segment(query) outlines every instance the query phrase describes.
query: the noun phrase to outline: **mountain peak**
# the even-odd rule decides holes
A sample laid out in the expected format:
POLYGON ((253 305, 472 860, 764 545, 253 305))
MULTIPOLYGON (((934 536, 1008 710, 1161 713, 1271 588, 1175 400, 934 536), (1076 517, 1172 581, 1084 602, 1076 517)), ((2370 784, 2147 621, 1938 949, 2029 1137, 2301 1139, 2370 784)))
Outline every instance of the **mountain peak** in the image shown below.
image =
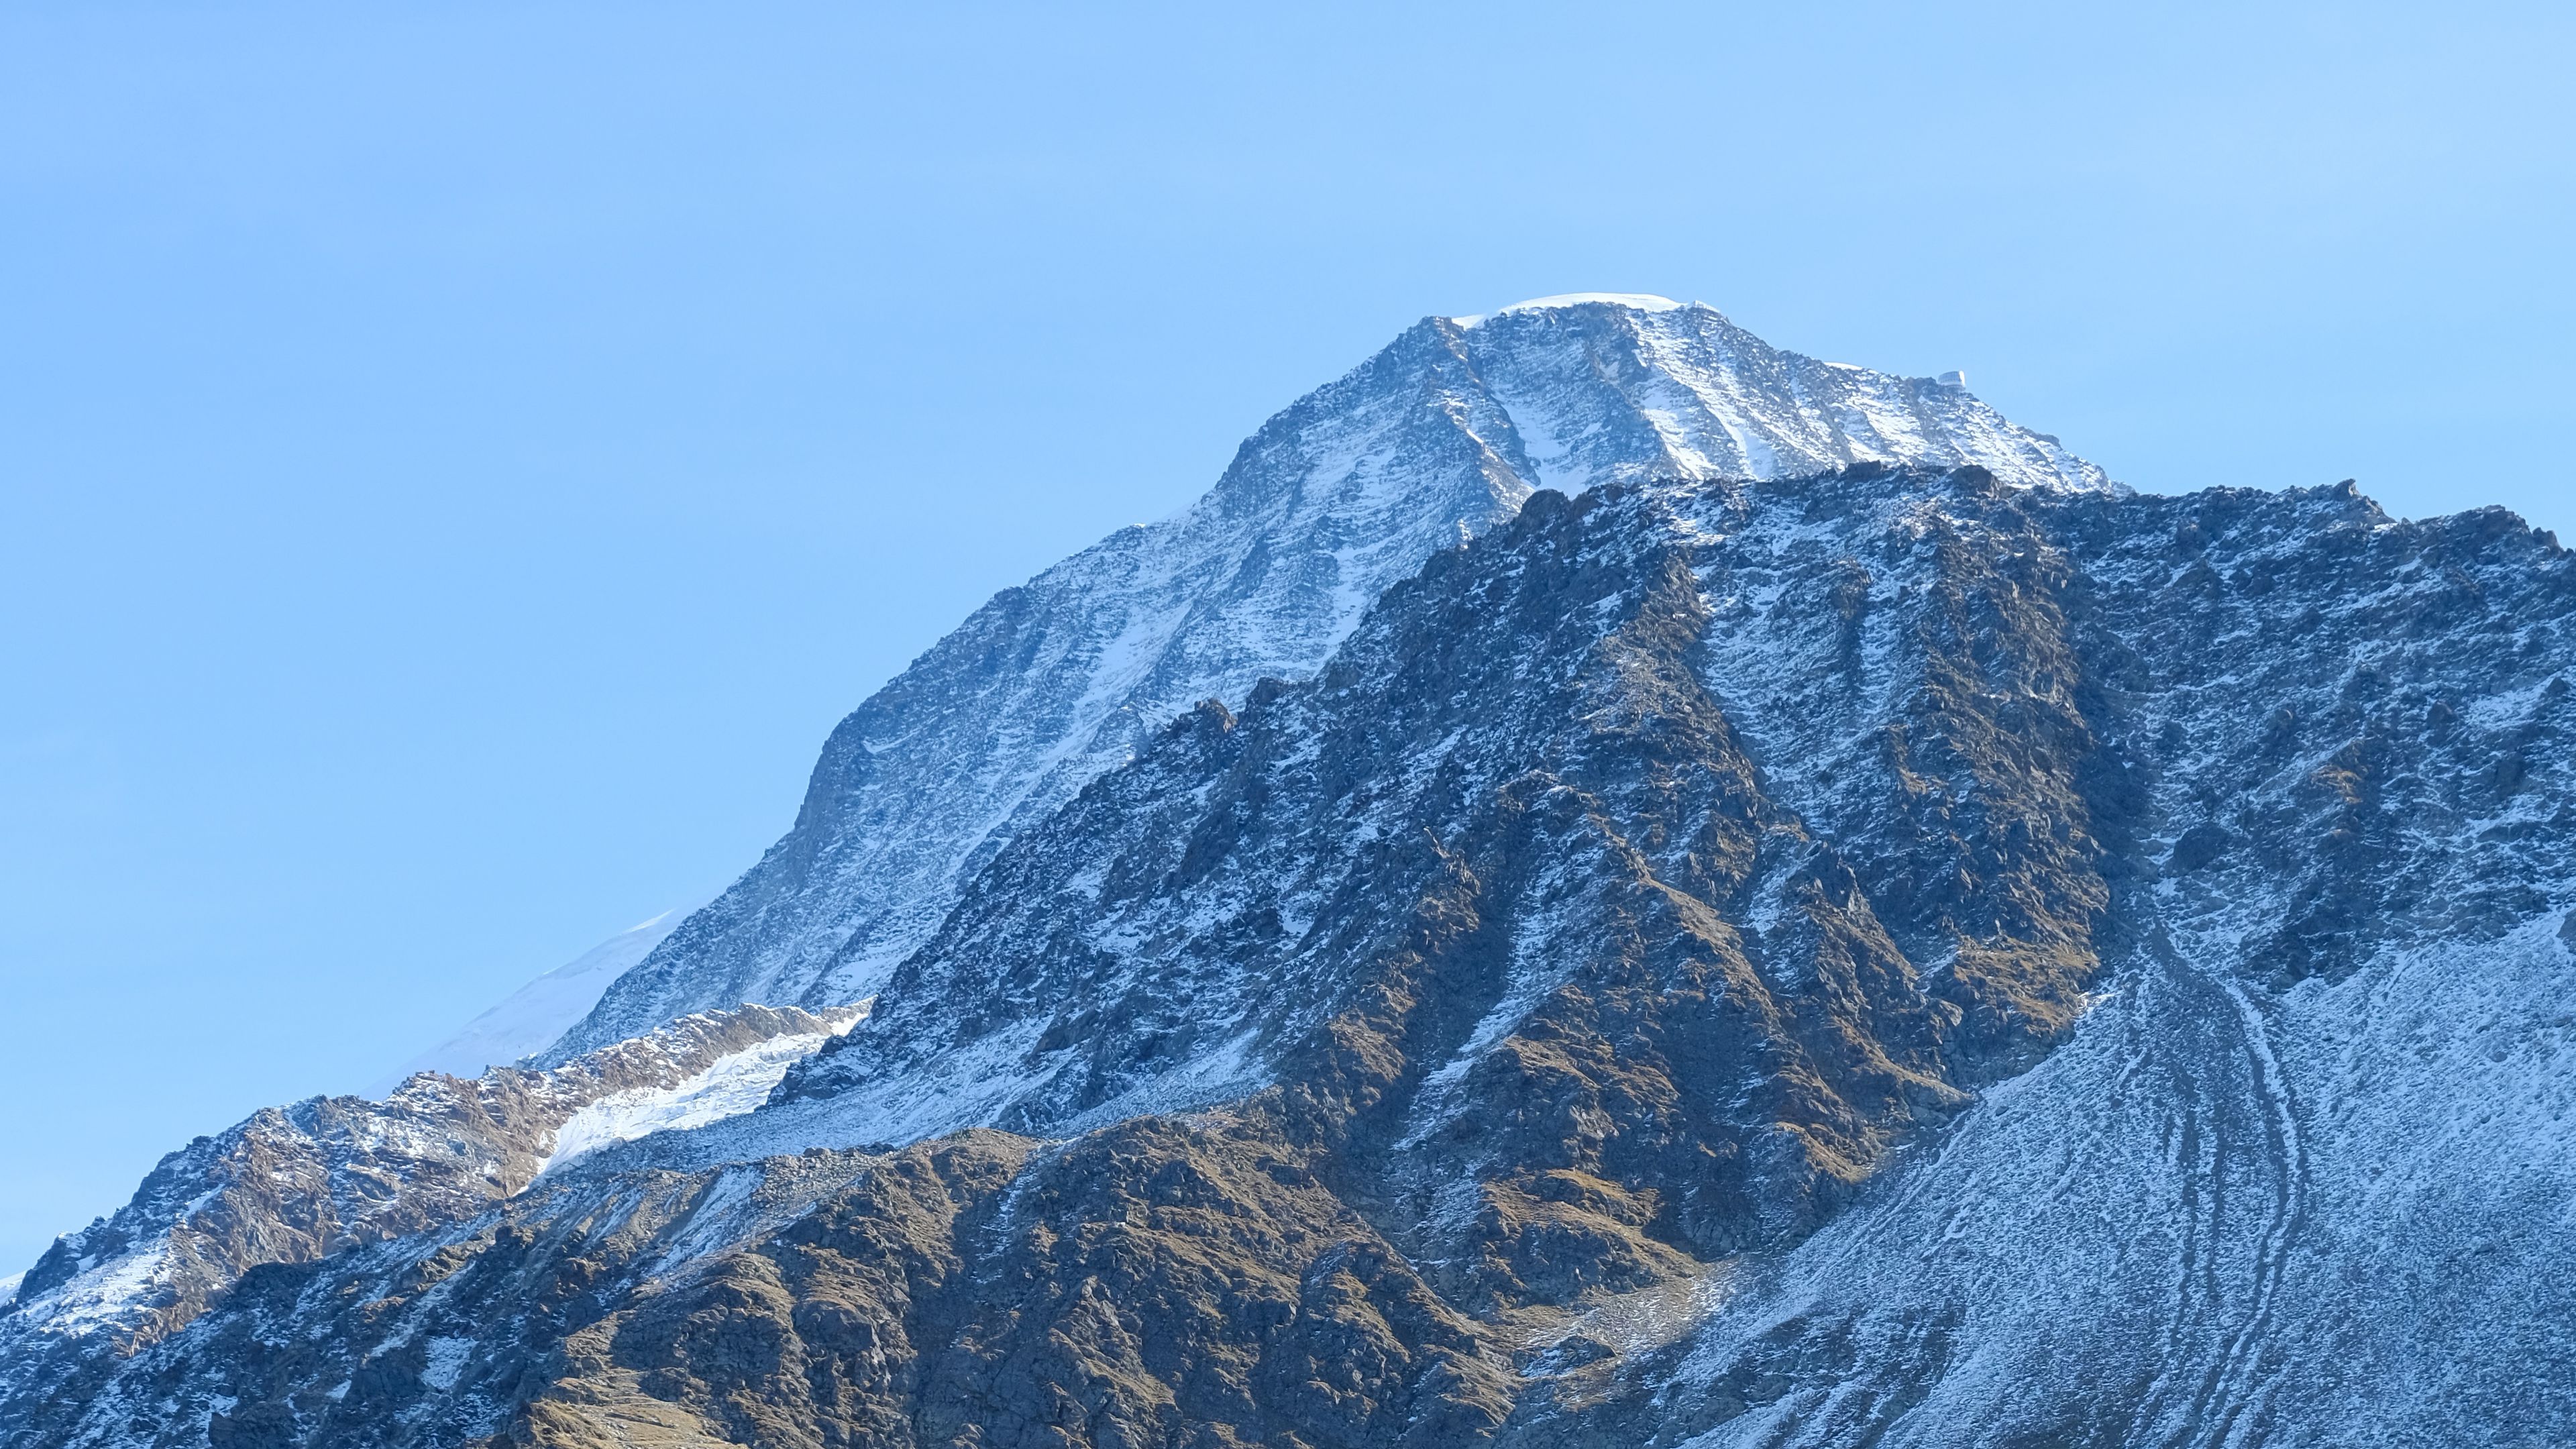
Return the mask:
POLYGON ((1540 489, 1575 495, 1606 483, 1804 478, 1859 464, 1979 465, 2010 487, 2115 492, 2103 471, 1954 386, 1826 363, 1775 347, 1705 305, 1636 294, 1576 293, 1519 302, 1473 322, 1431 317, 1264 423, 1200 502, 1151 527, 1122 531, 991 602, 846 721, 823 750, 796 830, 718 901, 689 919, 611 987, 547 1060, 606 1045, 687 1013, 748 1001, 837 1006, 866 996, 938 928, 962 884, 1009 840, 1139 753, 1162 723, 1210 697, 1238 705, 1261 677, 1308 678, 1388 586, 1513 515, 1540 489))
POLYGON ((122 1212, 57 1242, 0 1309, 0 1449, 629 1443, 888 1443, 1062 1449, 1288 1442, 1368 1449, 1618 1442, 1720 1446, 2233 1443, 2576 1443, 2576 1273, 2565 1216, 2576 1178, 2576 559, 2499 508, 2408 523, 2338 486, 2139 496, 1942 378, 1900 377, 1782 352, 1706 308, 1584 296, 1422 323, 1264 425, 1202 501, 1005 590, 833 732, 791 835, 615 984, 574 1035, 613 1041, 554 1070, 416 1076, 384 1103, 326 1098, 268 1111, 166 1158, 122 1212), (752 1006, 614 1040, 692 1003, 791 998, 839 1010, 752 1006))
POLYGON ((1591 305, 1604 305, 1649 313, 1683 310, 1686 306, 1710 311, 1703 302, 1686 304, 1658 295, 1597 292, 1580 292, 1542 297, 1509 304, 1491 313, 1452 317, 1448 319, 1461 327, 1474 328, 1492 317, 1524 312, 1563 309, 1591 305))

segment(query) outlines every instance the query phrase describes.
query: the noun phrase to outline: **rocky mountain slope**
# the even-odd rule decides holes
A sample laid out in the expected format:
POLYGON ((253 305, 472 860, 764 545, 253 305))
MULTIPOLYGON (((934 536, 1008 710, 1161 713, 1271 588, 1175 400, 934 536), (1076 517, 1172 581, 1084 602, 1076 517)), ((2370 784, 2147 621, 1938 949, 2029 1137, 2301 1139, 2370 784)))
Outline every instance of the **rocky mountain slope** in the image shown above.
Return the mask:
POLYGON ((16 1300, 0 1318, 0 1425, 46 1396, 80 1395, 122 1356, 184 1328, 257 1266, 313 1261, 358 1245, 429 1231, 470 1218, 524 1190, 540 1175, 602 1147, 661 1128, 695 1125, 756 1107, 790 1066, 861 1016, 856 1008, 821 1014, 754 1006, 728 1013, 699 1014, 547 1072, 502 1068, 470 1080, 429 1072, 414 1075, 383 1101, 333 1096, 268 1110, 166 1156, 122 1210, 62 1238, 16 1284, 16 1300))
POLYGON ((825 745, 792 831, 723 896, 690 917, 563 1039, 553 1061, 634 1035, 681 1014, 753 1001, 828 1006, 861 999, 939 926, 960 887, 1003 843, 1061 806, 1087 781, 1133 757, 1162 722, 1206 697, 1238 704, 1258 678, 1310 676, 1376 597, 1435 553, 1510 516, 1536 487, 1572 491, 1621 478, 1779 477, 1866 460, 1984 466, 2012 484, 2109 488, 2104 476, 2051 439, 2010 424, 1953 380, 1903 379, 1776 350, 1708 308, 1647 297, 1576 296, 1525 303, 1485 318, 1427 318, 1359 367, 1283 411, 1246 442, 1213 491, 1176 518, 1122 531, 992 601, 844 720, 825 745))
POLYGON ((467 1219, 311 1261, 256 1267, 196 1322, 69 1391, 0 1399, 2 1444, 1635 1444, 2557 1443, 2576 1430, 2569 1202, 2576 1202, 2576 959, 2570 959, 2576 560, 2501 512, 2402 524, 2345 488, 2168 498, 1871 465, 1778 480, 1658 480, 1549 494, 1387 591, 1315 675, 1193 708, 984 863, 858 1026, 791 1068, 759 1110, 595 1150, 467 1219))
POLYGON ((2560 1443, 2576 1435, 2576 1262, 2575 559, 2501 511, 2400 523, 2344 487, 2140 498, 1938 382, 1904 382, 1769 352, 1706 311, 1639 299, 1560 299, 1482 319, 1434 319, 1257 435, 1216 495, 1159 531, 1125 534, 990 606, 838 731, 790 841, 613 989, 583 1031, 610 1034, 705 992, 877 993, 860 1013, 706 1016, 549 1072, 417 1080, 386 1103, 308 1102, 175 1153, 125 1212, 63 1242, 0 1315, 0 1445, 1295 1445, 2150 1445, 2560 1443))
POLYGON ((2281 497, 2229 493, 2125 503, 2129 527, 2069 530, 2064 558, 2085 596, 2078 644, 2144 771, 2151 869, 2120 899, 2139 939, 2072 1043, 1988 1101, 1922 1163, 1797 1251, 1745 1273, 1692 1341, 1626 1382, 1628 1423, 1676 1439, 1705 1425, 1710 1445, 2028 1443, 2543 1444, 2576 1434, 2576 1259, 2576 858, 2576 689, 2576 573, 2567 554, 2497 509, 2424 523, 2393 523, 2348 488, 2281 497))

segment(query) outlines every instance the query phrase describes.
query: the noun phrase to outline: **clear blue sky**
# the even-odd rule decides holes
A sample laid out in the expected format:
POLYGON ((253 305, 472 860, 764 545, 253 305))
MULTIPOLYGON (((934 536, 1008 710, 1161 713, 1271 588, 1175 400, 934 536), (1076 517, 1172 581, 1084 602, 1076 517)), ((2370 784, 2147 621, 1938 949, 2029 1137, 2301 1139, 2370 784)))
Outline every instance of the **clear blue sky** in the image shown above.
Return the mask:
POLYGON ((159 1153, 263 1104, 357 1086, 604 934, 721 885, 789 823, 813 751, 835 719, 987 595, 1123 523, 1164 515, 1210 484, 1243 434, 1416 319, 1574 289, 1704 298, 1783 347, 1915 374, 1963 366, 1980 395, 2148 489, 2361 481, 2410 515, 2499 500, 2564 531, 2571 508, 2571 27, 2560 10, 2045 6, 1587 6, 1027 8, 674 5, 17 5, 0 10, 0 1073, 0 1275, 126 1195, 159 1153))

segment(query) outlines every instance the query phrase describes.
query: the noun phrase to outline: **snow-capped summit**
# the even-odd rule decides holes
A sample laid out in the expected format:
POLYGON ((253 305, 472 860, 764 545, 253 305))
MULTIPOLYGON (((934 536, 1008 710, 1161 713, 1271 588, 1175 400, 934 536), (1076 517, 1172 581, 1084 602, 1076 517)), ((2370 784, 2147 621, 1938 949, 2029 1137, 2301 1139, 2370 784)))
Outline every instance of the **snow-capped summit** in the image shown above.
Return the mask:
POLYGON ((1538 488, 1576 493, 1614 479, 1786 478, 1867 462, 1981 466, 2014 487, 2110 491, 2118 485, 2052 438, 2017 426, 1957 386, 1827 363, 1774 348, 1705 305, 1642 295, 1580 293, 1521 302, 1479 318, 1426 317, 1360 366, 1282 411, 1245 442, 1215 487, 1189 510, 1150 527, 1130 527, 995 598, 847 718, 827 741, 794 828, 750 871, 616 982, 548 1059, 604 1046, 689 1012, 744 1002, 838 1004, 860 999, 940 923, 966 873, 1101 773, 1130 759, 1151 730, 1206 697, 1239 703, 1259 678, 1310 675, 1386 586, 1512 514, 1538 488))
POLYGON ((1471 322, 1454 318, 1467 357, 1509 423, 1493 444, 1529 482, 1576 493, 1606 478, 1784 478, 1859 462, 1981 464, 2014 485, 2107 489, 2113 486, 2101 470, 2066 451, 2055 439, 2016 427, 1966 392, 1964 374, 1908 379, 1776 350, 1706 305, 1642 296, 1572 294, 1517 304, 1471 322))
POLYGON ((1683 304, 1658 295, 1596 292, 1581 292, 1556 295, 1525 300, 1497 309, 1495 313, 1462 316, 1449 319, 1464 327, 1474 327, 1490 316, 1529 311, 1597 304, 1603 304, 1647 312, 1678 310, 1683 304))

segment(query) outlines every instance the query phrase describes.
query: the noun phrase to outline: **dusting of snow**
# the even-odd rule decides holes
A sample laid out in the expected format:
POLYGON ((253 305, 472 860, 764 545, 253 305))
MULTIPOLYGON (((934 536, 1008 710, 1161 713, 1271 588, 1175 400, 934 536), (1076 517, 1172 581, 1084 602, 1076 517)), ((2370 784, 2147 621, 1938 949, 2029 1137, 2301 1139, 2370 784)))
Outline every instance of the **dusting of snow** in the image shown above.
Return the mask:
MULTIPOLYGON (((1415 1148, 1456 1117, 1465 1104, 1460 1090, 1475 1065, 1499 1043, 1520 1028, 1549 995, 1566 981, 1583 955, 1579 945, 1564 938, 1565 931, 1579 928, 1563 903, 1572 895, 1574 867, 1571 857, 1550 861, 1531 893, 1558 904, 1539 907, 1515 923, 1509 977, 1502 995, 1476 1024, 1448 1061, 1428 1073, 1422 1091, 1408 1112, 1408 1127, 1397 1149, 1415 1148)), ((1466 1205, 1471 1210, 1476 1200, 1471 1195, 1444 1206, 1466 1205)))
POLYGON ((655 1272, 667 1275, 713 1256, 744 1237, 760 1222, 756 1199, 764 1175, 755 1165, 724 1168, 698 1195, 689 1208, 684 1226, 677 1232, 656 1265, 655 1272))
MULTIPOLYGON (((1911 1405, 1888 1444, 1992 1442, 2048 1368, 2091 1355, 2135 1365, 2147 1387, 2136 1421, 2141 1439, 2180 1440, 2214 1402, 2279 1406, 2283 1425, 2326 1419, 2297 1411, 2306 1384, 2323 1384, 2350 1421, 2439 1433, 2446 1386, 2415 1340, 2429 1302, 2446 1322, 2541 1323, 2568 1284, 2555 1254, 2493 1272, 2480 1258, 2519 1238, 2563 1240, 2576 1187, 2576 978, 2551 916, 2499 942, 2390 954, 2339 985, 2314 981, 2268 1008, 2177 962, 2164 962, 2094 1009, 2073 1044, 1994 1092, 1941 1150, 1790 1254, 1750 1292, 1716 1310, 1664 1392, 1688 1396, 1763 1358, 1764 1338, 1812 1321, 1875 1347, 1852 1376, 1803 1385, 1688 1442, 1700 1446, 1846 1443, 1876 1397, 1895 1387, 1911 1405)), ((2333 1442, 2312 1431, 2289 1442, 2333 1442)))
POLYGON ((1233 1034, 1177 1070, 1151 1080, 1071 1120, 1062 1131, 1077 1132, 1139 1115, 1180 1113, 1239 1098, 1269 1080, 1268 1066, 1252 1050, 1260 1034, 1255 1028, 1233 1034))
MULTIPOLYGON (((2576 959, 2566 897, 2564 609, 2512 623, 2501 565, 2481 581, 2410 563, 2375 578, 2282 508, 2256 512, 2284 540, 2219 560, 2269 559, 2349 587, 2243 589, 2192 613, 2173 522, 2000 538, 1990 517, 1917 479, 1872 498, 1862 469, 1837 510, 1813 507, 1827 483, 1678 482, 1634 491, 1664 541, 1688 543, 1706 623, 1692 662, 1781 807, 1750 870, 1744 911, 1706 925, 1776 939, 1812 926, 1790 890, 1820 845, 1867 838, 1888 797, 1885 725, 1921 693, 1943 540, 2042 577, 2081 573, 2095 617, 2169 643, 2177 615, 2208 623, 2210 639, 2146 651, 2106 749, 2157 752, 2140 929, 2067 1045, 1989 1090, 1811 1238, 1771 1243, 1673 1283, 1517 1323, 1543 1373, 1604 1344, 1646 1378, 1662 1443, 1798 1445, 2060 1442, 2065 1402, 2108 1403, 2139 1442, 2328 1444, 2350 1423, 2399 1426, 2383 1443, 2564 1442, 2562 1437, 2449 1434, 2447 1412, 2566 1360, 2576 1271, 2576 959), (2300 803, 2369 730, 2410 731, 2438 686, 2446 728, 2496 735, 2459 757, 2516 764, 2500 795, 2455 768, 2402 771, 2374 844, 2462 866, 2423 896, 2501 880, 2529 888, 2292 983, 2275 973, 2292 898, 2252 851, 2153 870, 2221 784, 2236 830, 2290 841, 2320 834, 2300 803), (2330 729, 2333 701, 2386 696, 2393 676, 2419 689, 2330 729), (2417 632, 2388 625, 2435 618, 2445 595, 2470 626, 2417 632), (2309 733, 2260 745, 2266 706, 2309 733)), ((827 1032, 727 1055, 677 1084, 595 1100, 558 1133, 547 1168, 658 1134, 545 1185, 599 1234, 656 1213, 653 1272, 691 1273, 811 1206, 797 1149, 903 1140, 972 1121, 1056 1133, 1238 1097, 1271 1075, 1260 1042, 1311 1027, 1349 953, 1331 942, 1248 961, 1219 936, 1266 914, 1275 935, 1302 941, 1337 878, 1316 870, 1398 834, 1453 839, 1429 797, 1443 775, 1494 784, 1523 758, 1461 726, 1403 733, 1401 751, 1342 751, 1382 772, 1297 834, 1243 836, 1207 874, 1132 894, 1111 879, 1178 879, 1155 856, 1215 801, 1205 762, 1156 749, 984 865, 945 958, 925 952, 872 1038, 844 1043, 837 1096, 772 1091, 827 1032), (1151 1053, 1082 1052, 1144 1020, 1151 1053), (610 1165, 707 1173, 638 1187, 610 1165), (976 935, 1018 908, 1032 930, 976 935)), ((1561 907, 1596 879, 1577 854, 1550 850, 1527 884, 1498 980, 1478 973, 1480 1018, 1408 1106, 1400 1152, 1452 1119, 1498 1045, 1565 983, 1600 915, 1561 907)), ((1628 462, 1795 456, 1713 384, 1702 418, 1681 382, 1693 348, 1737 345, 1710 331, 1649 341, 1673 355, 1625 394, 1628 462)), ((1609 426, 1493 358, 1494 394, 1451 398, 1480 459, 1505 457, 1515 434, 1491 398, 1523 396, 1551 461, 1583 456, 1609 426)), ((1156 685, 1145 656, 1189 645, 1186 630, 1141 607, 1057 648, 1089 659, 1087 709, 1156 685)), ((1319 797, 1300 781, 1326 766, 1318 730, 1263 756, 1261 732, 1341 687, 1331 677, 1201 731, 1265 771, 1270 800, 1319 797)), ((425 1334, 423 1382, 453 1392, 474 1350, 440 1300, 457 1274, 404 1307, 395 1347, 425 1334)), ((1366 434, 1321 451, 1347 520, 1399 497, 1386 471, 1400 450, 1366 434)), ((1891 410, 1869 426, 1950 435, 1971 416, 1866 391, 1829 395, 1809 382, 1800 406, 1891 410)), ((1628 675, 1567 667, 1599 729, 1653 715, 1628 675)), ((1475 1172, 1453 1171, 1415 1198, 1429 1224, 1460 1232, 1481 1206, 1475 1172)), ((1310 592, 1337 619, 1349 580, 1375 566, 1366 539, 1339 535, 1308 556, 1339 569, 1310 592)), ((151 1283, 134 1256, 93 1263, 65 1290, 151 1283)), ((1362 619, 1345 674, 1371 675, 1390 609, 1362 619)), ((1754 965, 1785 990, 1813 985, 1774 950, 1754 965)), ((321 1273, 297 1313, 362 1275, 321 1273)), ((1623 594, 1590 605, 1607 631, 1634 602, 1623 594)), ((1027 1172, 1001 1198, 998 1232, 1022 1209, 1027 1172)), ((1480 649, 1525 672, 1543 653, 1480 649)), ((1054 738, 1040 762, 1087 758, 1054 738)), ((2013 685, 2046 702, 2063 680, 2013 685)))
POLYGON ((471 1354, 474 1344, 470 1338, 450 1336, 436 1336, 427 1340, 423 1346, 425 1361, 420 1377, 427 1386, 442 1393, 453 1390, 471 1354))

